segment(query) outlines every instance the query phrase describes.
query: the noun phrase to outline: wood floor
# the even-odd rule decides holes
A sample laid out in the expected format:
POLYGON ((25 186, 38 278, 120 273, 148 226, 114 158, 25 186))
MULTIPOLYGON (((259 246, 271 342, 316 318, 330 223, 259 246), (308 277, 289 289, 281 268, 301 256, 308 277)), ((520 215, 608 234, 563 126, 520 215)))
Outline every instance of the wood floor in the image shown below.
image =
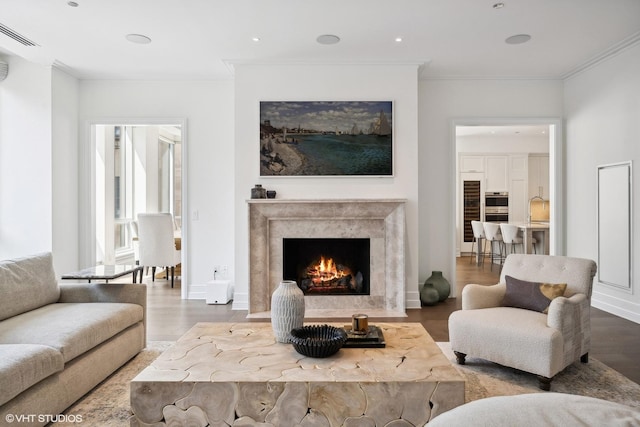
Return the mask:
MULTIPOLYGON (((150 280, 144 279, 148 286, 148 340, 175 341, 197 322, 249 322, 244 311, 231 309, 232 305, 208 305, 202 300, 181 300, 179 281, 172 290, 168 281, 158 280, 152 284, 150 280)), ((592 308, 592 346, 590 355, 621 373, 640 385, 640 325, 597 309, 592 308)), ((447 320, 451 312, 460 309, 460 292, 466 283, 473 283, 489 285, 497 283, 499 274, 495 266, 491 272, 488 261, 483 267, 469 262, 469 257, 458 258, 457 267, 458 298, 451 298, 435 306, 407 310, 408 317, 392 319, 385 318, 384 321, 397 321, 420 322, 436 341, 448 341, 448 327, 447 320)), ((350 321, 350 319, 331 319, 331 321, 350 321)), ((310 319, 310 321, 324 321, 327 319, 310 319)))

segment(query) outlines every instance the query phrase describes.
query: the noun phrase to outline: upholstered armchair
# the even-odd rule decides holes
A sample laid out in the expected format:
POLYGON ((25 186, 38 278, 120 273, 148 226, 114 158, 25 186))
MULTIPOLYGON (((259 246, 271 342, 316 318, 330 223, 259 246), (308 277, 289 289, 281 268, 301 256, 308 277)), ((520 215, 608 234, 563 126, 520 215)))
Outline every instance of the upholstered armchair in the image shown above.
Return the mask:
POLYGON ((467 354, 537 375, 541 390, 550 390, 551 378, 578 359, 587 364, 590 345, 590 303, 593 279, 596 272, 596 264, 592 260, 559 256, 520 254, 509 254, 501 271, 500 284, 489 286, 469 284, 462 290, 462 309, 451 314, 449 318, 449 334, 451 346, 455 353, 459 364, 464 364, 467 354))

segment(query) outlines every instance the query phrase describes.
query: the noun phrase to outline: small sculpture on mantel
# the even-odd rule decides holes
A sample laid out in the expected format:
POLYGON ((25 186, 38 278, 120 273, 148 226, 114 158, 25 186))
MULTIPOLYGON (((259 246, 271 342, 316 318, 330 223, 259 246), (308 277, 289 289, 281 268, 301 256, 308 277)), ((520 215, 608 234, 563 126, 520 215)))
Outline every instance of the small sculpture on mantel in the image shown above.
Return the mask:
POLYGON ((263 188, 261 184, 255 184, 254 188, 251 189, 251 199, 262 199, 267 197, 266 193, 266 189, 263 188))

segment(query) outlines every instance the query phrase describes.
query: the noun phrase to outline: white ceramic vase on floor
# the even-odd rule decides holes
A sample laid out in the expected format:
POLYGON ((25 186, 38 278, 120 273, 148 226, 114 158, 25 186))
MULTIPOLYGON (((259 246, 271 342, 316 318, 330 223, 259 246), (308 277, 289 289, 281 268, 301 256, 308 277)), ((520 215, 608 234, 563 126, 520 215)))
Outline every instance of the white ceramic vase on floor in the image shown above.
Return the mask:
POLYGON ((284 343, 291 342, 290 331, 294 328, 298 328, 303 326, 305 310, 304 294, 295 281, 288 281, 286 280, 281 282, 272 295, 271 300, 271 322, 276 341, 284 343))

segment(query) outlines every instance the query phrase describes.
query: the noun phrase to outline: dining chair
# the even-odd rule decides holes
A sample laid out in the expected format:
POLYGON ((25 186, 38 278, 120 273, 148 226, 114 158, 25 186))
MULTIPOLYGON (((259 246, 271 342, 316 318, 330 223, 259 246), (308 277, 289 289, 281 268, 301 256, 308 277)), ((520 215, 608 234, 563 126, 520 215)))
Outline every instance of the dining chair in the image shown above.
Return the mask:
POLYGON ((504 258, 503 247, 503 238, 501 233, 499 224, 494 222, 484 222, 483 227, 486 241, 490 242, 491 271, 493 267, 495 257, 502 264, 504 258), (495 251, 495 243, 498 247, 498 252, 495 251))
POLYGON ((171 287, 174 287, 175 268, 181 261, 181 251, 176 249, 175 243, 173 219, 171 214, 167 213, 147 213, 138 215, 139 246, 140 248, 140 265, 144 267, 152 267, 152 281, 155 281, 155 271, 157 266, 162 267, 169 268, 171 273, 171 287))
POLYGON ((471 221, 471 225, 473 233, 472 247, 471 249, 470 264, 472 261, 475 255, 479 264, 481 258, 484 263, 484 250, 480 248, 482 243, 485 238, 484 229, 483 225, 481 221, 471 221), (478 245, 476 249, 478 253, 474 255, 474 244, 478 245))

